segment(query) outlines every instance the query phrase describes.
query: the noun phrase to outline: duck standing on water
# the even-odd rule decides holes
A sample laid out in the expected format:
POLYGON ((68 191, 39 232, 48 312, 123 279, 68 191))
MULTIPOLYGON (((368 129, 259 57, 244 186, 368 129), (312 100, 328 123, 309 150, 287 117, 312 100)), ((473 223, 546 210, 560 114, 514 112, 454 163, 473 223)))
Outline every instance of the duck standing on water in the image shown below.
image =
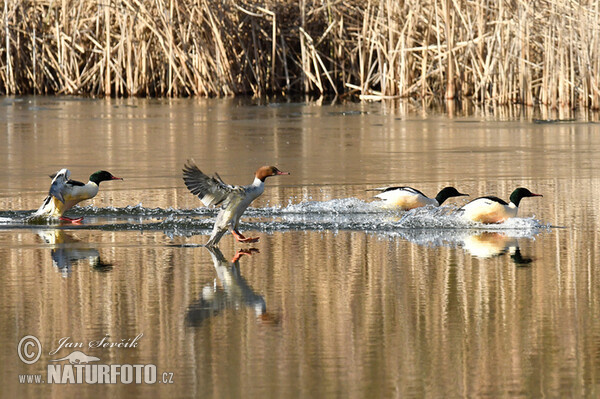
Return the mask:
POLYGON ((249 205, 264 192, 265 179, 271 176, 288 175, 290 173, 280 171, 274 166, 262 166, 256 171, 253 183, 245 186, 233 186, 225 183, 217 173, 214 177, 207 176, 197 167, 193 161, 188 161, 183 170, 183 179, 190 192, 198 197, 205 206, 215 206, 222 205, 222 209, 218 214, 210 237, 206 245, 208 247, 215 247, 228 229, 239 242, 249 243, 259 241, 258 237, 247 238, 238 231, 239 219, 249 205))
POLYGON ((73 223, 80 223, 84 217, 73 219, 63 216, 65 212, 81 201, 93 198, 97 195, 101 181, 116 180, 123 180, 106 171, 98 171, 90 175, 88 183, 84 183, 70 179, 70 171, 67 169, 62 169, 56 173, 50 176, 53 180, 48 195, 39 209, 33 214, 33 218, 41 217, 54 218, 73 223))
POLYGON ((447 198, 461 196, 467 196, 470 194, 463 194, 453 187, 445 187, 439 192, 435 198, 430 198, 428 197, 420 191, 411 187, 383 187, 366 190, 369 191, 381 191, 381 193, 374 196, 384 201, 384 206, 392 208, 398 208, 402 210, 409 210, 430 205, 437 207, 441 206, 447 198))
POLYGON ((473 221, 488 224, 501 223, 517 215, 518 207, 522 198, 530 197, 543 196, 540 194, 534 194, 526 188, 520 187, 513 191, 510 197, 510 204, 497 197, 491 196, 479 197, 468 203, 459 209, 464 218, 473 221))

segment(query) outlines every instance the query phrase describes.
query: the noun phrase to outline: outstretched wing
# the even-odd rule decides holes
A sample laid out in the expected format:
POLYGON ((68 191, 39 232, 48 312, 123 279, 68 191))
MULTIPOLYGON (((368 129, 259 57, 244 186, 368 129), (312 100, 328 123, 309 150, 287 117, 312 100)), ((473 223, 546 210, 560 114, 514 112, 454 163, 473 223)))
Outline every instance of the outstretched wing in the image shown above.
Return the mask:
POLYGON ((197 167, 193 161, 189 161, 183 168, 183 179, 187 187, 192 194, 197 195, 205 206, 218 205, 224 201, 234 189, 234 187, 223 182, 216 172, 214 177, 210 177, 205 174, 197 167))
POLYGON ((63 195, 66 185, 69 180, 70 174, 69 170, 64 168, 59 171, 50 177, 54 177, 53 178, 49 192, 49 196, 53 196, 60 201, 64 203, 64 199, 63 195))

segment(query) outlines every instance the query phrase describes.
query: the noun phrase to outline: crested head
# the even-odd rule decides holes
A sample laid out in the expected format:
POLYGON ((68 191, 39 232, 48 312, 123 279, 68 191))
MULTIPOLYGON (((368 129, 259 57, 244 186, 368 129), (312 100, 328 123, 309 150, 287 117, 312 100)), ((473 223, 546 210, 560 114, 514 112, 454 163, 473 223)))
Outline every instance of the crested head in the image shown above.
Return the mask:
POLYGON ((103 170, 95 172, 91 175, 90 176, 89 180, 97 184, 98 186, 102 181, 115 180, 122 180, 124 179, 120 178, 114 176, 109 172, 103 170))
POLYGON ((542 196, 541 194, 537 194, 533 193, 529 190, 528 189, 523 187, 519 187, 513 191, 510 197, 510 201, 518 207, 520 202, 522 198, 529 197, 542 196))
POLYGON ((288 172, 284 172, 280 171, 277 167, 273 166, 262 166, 256 171, 255 176, 255 177, 263 182, 264 182, 267 177, 281 175, 287 175, 291 174, 288 172))
POLYGON ((435 198, 439 205, 440 205, 447 199, 451 197, 464 196, 469 196, 469 194, 465 194, 461 193, 456 189, 453 187, 445 187, 437 194, 436 198, 435 198))

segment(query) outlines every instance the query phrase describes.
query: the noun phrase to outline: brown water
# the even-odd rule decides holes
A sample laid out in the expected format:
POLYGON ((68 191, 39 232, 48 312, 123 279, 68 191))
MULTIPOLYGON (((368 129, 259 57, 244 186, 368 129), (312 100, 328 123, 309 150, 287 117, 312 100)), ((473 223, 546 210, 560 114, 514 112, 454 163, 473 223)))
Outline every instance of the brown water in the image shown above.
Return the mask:
MULTIPOLYGON (((195 397, 458 397, 462 396, 589 397, 600 396, 600 211, 600 126, 595 115, 576 115, 574 120, 551 124, 537 121, 572 117, 524 110, 476 110, 437 113, 379 104, 257 104, 235 100, 97 100, 37 97, 4 99, 0 105, 0 167, 4 174, 0 182, 0 393, 2 397, 43 396, 69 398, 110 396, 195 397), (545 197, 524 199, 512 228, 471 229, 431 210, 407 218, 401 213, 377 210, 365 189, 389 184, 411 185, 430 195, 450 184, 474 196, 494 194, 506 199, 516 186, 525 186, 545 197), (257 165, 274 164, 292 175, 268 179, 265 193, 247 212, 242 230, 261 237, 254 254, 229 263, 238 249, 247 248, 226 235, 214 253, 198 245, 205 242, 215 213, 204 209, 182 184, 181 167, 191 157, 207 172, 217 171, 227 183, 248 184, 257 165), (67 166, 76 180, 85 180, 94 170, 105 169, 126 180, 102 183, 99 195, 71 214, 85 217, 83 226, 30 226, 20 220, 39 206, 49 187, 48 174, 67 166), (155 364, 158 382, 149 384, 95 384, 49 384, 19 383, 19 375, 41 375, 46 382, 48 365, 67 367, 67 361, 51 362, 76 350, 67 346, 50 355, 63 339, 85 344, 81 351, 100 360, 90 364, 155 364), (36 336, 42 347, 40 359, 30 366, 19 359, 17 345, 26 334, 36 336), (89 341, 129 342, 141 334, 133 348, 89 348, 89 341)), ((448 201, 460 205, 463 198, 448 201)))

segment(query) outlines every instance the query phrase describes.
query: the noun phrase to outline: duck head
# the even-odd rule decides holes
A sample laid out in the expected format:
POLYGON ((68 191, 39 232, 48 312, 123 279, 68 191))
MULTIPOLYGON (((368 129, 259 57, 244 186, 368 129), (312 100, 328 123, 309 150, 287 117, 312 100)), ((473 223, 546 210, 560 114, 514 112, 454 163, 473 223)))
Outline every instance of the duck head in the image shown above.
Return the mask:
POLYGON ((98 185, 103 181, 116 180, 124 180, 121 178, 113 176, 110 172, 108 172, 103 170, 95 172, 91 175, 90 176, 89 180, 97 184, 98 185))
POLYGON ((262 166, 256 171, 255 176, 258 179, 264 182, 267 177, 275 176, 280 175, 287 175, 291 174, 288 172, 284 172, 280 171, 277 167, 273 166, 262 166))
POLYGON ((518 187, 520 188, 515 189, 510 196, 510 201, 518 207, 520 202, 522 198, 531 197, 535 197, 537 196, 541 197, 544 195, 532 193, 530 190, 526 189, 528 188, 518 187))
POLYGON ((436 198, 435 198, 439 205, 443 205, 441 204, 447 199, 451 197, 464 196, 469 196, 469 194, 460 193, 458 190, 453 187, 445 187, 437 194, 436 198))

